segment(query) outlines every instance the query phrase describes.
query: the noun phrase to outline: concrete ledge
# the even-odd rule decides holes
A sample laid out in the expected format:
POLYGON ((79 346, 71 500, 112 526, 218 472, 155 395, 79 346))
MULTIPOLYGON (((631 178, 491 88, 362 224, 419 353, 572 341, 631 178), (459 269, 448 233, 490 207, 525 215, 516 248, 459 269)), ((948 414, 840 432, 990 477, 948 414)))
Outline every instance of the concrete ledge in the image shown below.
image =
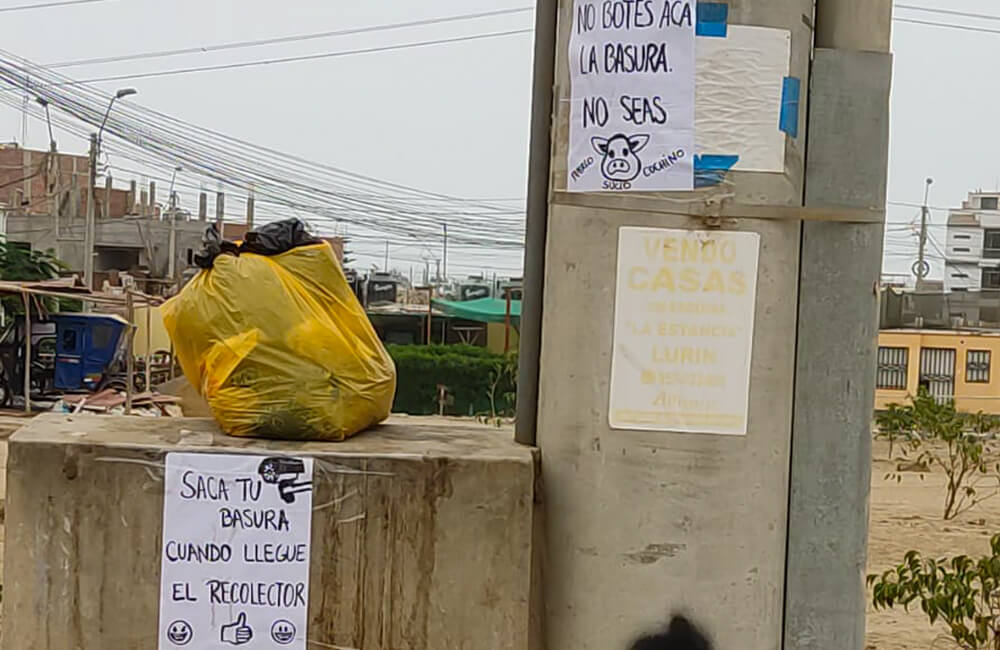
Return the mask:
POLYGON ((509 431, 443 421, 407 417, 342 443, 301 443, 237 439, 222 435, 212 421, 201 419, 155 419, 45 415, 13 435, 9 443, 7 490, 3 647, 8 650, 153 649, 157 639, 164 454, 173 451, 291 453, 316 457, 308 635, 310 647, 354 649, 514 649, 534 647, 537 637, 533 568, 537 458, 534 450, 516 445, 509 431))

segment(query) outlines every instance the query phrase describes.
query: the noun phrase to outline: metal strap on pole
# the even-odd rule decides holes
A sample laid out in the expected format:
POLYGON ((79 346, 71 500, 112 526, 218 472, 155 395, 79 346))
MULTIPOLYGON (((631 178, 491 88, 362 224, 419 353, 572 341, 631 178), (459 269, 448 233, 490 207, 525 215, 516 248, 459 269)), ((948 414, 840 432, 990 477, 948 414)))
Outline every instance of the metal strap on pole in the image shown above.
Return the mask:
POLYGON ((767 219, 856 223, 884 223, 885 209, 874 207, 862 209, 837 206, 824 207, 739 204, 730 202, 727 196, 708 196, 696 199, 681 199, 582 193, 556 191, 553 196, 553 204, 558 205, 613 210, 617 212, 630 211, 707 219, 729 220, 734 219, 767 219))

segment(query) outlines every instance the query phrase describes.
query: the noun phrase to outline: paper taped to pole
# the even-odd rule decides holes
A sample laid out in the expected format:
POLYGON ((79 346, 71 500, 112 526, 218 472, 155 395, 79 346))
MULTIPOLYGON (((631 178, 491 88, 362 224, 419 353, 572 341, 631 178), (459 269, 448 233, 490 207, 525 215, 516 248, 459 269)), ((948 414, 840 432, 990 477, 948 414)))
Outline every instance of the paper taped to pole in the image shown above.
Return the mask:
POLYGON ((651 0, 643 2, 603 2, 599 0, 575 0, 568 57, 571 74, 571 108, 568 159, 567 191, 576 192, 599 191, 655 191, 692 190, 694 183, 695 25, 695 0, 651 0))
POLYGON ((757 233, 625 227, 619 229, 619 241, 609 413, 610 428, 729 435, 746 435, 749 400, 750 371, 760 238, 757 233))

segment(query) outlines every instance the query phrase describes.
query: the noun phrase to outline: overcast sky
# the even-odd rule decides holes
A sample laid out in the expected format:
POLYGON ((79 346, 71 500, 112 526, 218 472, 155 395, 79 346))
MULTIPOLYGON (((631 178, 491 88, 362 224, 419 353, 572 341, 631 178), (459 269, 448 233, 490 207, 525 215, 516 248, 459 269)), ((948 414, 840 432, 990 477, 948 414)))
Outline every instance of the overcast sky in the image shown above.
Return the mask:
MULTIPOLYGON (((461 197, 522 198, 525 192, 531 72, 531 34, 479 41, 295 63, 99 84, 109 92, 125 84, 139 89, 139 95, 129 100, 216 130, 310 159, 386 180, 461 197)), ((324 0, 120 0, 41 10, 1 13, 4 49, 41 63, 240 41, 408 21, 531 5, 531 0, 510 0, 502 5, 488 0, 458 0, 353 2, 324 0)), ((82 78, 371 47, 532 27, 531 11, 510 16, 230 51, 63 69, 64 74, 82 78)), ((503 275, 520 271, 520 252, 463 251, 453 246, 448 254, 451 273, 468 273, 486 267, 503 275)), ((440 241, 424 246, 390 245, 390 264, 408 272, 410 265, 422 269, 424 256, 441 257, 440 241)), ((383 264, 384 243, 359 236, 351 247, 360 262, 383 264)), ((21 114, 4 106, 0 110, 0 141, 21 140, 21 114)), ((28 145, 44 149, 48 138, 43 123, 31 122, 28 145)), ((57 132, 60 150, 85 152, 87 143, 74 136, 57 132)), ((0 9, 39 0, 0 0, 0 9)))
MULTIPOLYGON (((531 68, 531 35, 514 35, 501 38, 286 64, 100 84, 108 91, 127 84, 141 91, 132 101, 201 125, 313 160, 399 183, 461 197, 520 199, 525 192, 531 68)), ((43 63, 308 33, 526 6, 530 1, 453 0, 353 2, 338 0, 115 0, 68 7, 0 13, 4 29, 3 49, 43 63)), ((900 23, 894 23, 894 72, 889 193, 890 202, 920 203, 926 176, 934 177, 930 204, 942 207, 957 206, 970 189, 1000 187, 1000 130, 994 129, 997 97, 992 80, 1000 35, 900 23)), ((65 74, 83 78, 351 49, 531 27, 531 12, 503 17, 238 50, 64 69, 65 74)), ((915 252, 915 237, 902 226, 918 215, 918 208, 890 204, 886 271, 906 272, 915 252)), ((451 272, 466 273, 481 269, 508 275, 521 267, 518 253, 452 249, 451 272)), ((422 268, 424 258, 441 257, 438 241, 416 246, 390 245, 391 266, 422 268)), ((365 264, 382 263, 384 244, 356 231, 353 248, 365 264)), ((1000 29, 1000 22, 897 10, 896 16, 1000 29)), ((4 106, 0 110, 0 141, 21 139, 21 115, 4 106)), ((947 8, 1000 15, 996 0, 955 0, 947 8)), ((43 124, 30 122, 28 145, 44 149, 47 138, 43 124)), ((87 144, 73 135, 57 133, 61 150, 83 152, 87 144)), ((944 228, 934 226, 931 231, 943 248, 944 228)), ((0 0, 1 8, 38 0, 0 0)), ((932 212, 936 225, 944 225, 945 212, 932 212)))
MULTIPOLYGON (((1000 50, 1000 33, 987 33, 894 22, 893 48, 895 57, 891 115, 891 133, 888 194, 890 202, 922 203, 925 178, 934 178, 929 203, 940 208, 959 207, 970 189, 994 190, 1000 185, 1000 131, 996 127, 998 93, 989 81, 1000 50)), ((884 270, 905 274, 915 258, 917 235, 897 224, 919 221, 919 208, 889 204, 888 211, 889 225, 884 270)), ((957 0, 933 4, 912 0, 909 4, 1000 16, 1000 5, 994 0, 957 0)), ((1000 31, 1000 21, 976 20, 897 9, 895 16, 942 23, 970 25, 1000 31)), ((933 240, 928 246, 928 253, 939 259, 936 247, 944 248, 946 211, 937 209, 931 211, 933 240)), ((942 260, 932 259, 932 277, 941 277, 942 260)))

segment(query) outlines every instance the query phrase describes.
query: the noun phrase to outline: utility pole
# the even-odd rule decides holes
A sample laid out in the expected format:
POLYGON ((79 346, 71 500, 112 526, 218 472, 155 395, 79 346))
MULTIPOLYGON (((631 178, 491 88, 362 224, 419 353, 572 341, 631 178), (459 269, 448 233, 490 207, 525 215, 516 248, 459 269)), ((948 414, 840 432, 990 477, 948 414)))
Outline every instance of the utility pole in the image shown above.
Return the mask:
POLYGON ((384 270, 387 274, 389 270, 389 243, 387 239, 385 242, 384 265, 384 270))
POLYGON ((443 272, 445 281, 447 281, 447 266, 448 244, 448 233, 447 224, 442 224, 443 230, 443 272))
POLYGON ((923 202, 921 208, 921 224, 920 228, 918 260, 912 269, 916 278, 916 289, 923 289, 924 281, 929 272, 929 265, 925 259, 925 251, 927 239, 927 229, 929 216, 928 199, 930 186, 934 183, 932 178, 925 179, 925 190, 923 202))
POLYGON ((173 171, 170 187, 168 193, 169 208, 168 213, 169 222, 168 267, 167 276, 171 283, 171 287, 175 286, 177 281, 176 264, 177 253, 176 250, 176 243, 177 203, 177 195, 174 189, 176 180, 177 174, 183 170, 181 166, 177 166, 173 171))
POLYGON ((86 218, 84 232, 84 264, 83 271, 85 284, 89 290, 93 290, 93 280, 96 230, 95 213, 96 174, 98 154, 98 133, 91 133, 90 138, 88 182, 86 218))
MULTIPOLYGON (((691 50, 675 25, 616 30, 602 27, 599 1, 541 0, 536 5, 535 61, 519 362, 517 440, 540 448, 546 471, 541 498, 546 507, 543 585, 545 647, 627 648, 638 636, 659 628, 670 611, 684 611, 712 636, 717 646, 795 650, 863 650, 864 578, 870 469, 877 301, 887 162, 891 0, 765 0, 717 4, 712 25, 682 22, 696 2, 651 0, 653 14, 677 16, 696 42, 693 81, 723 78, 722 87, 698 86, 726 109, 716 115, 708 101, 696 104, 697 119, 729 123, 733 99, 757 91, 733 65, 744 38, 773 43, 782 53, 771 77, 783 100, 767 109, 778 174, 739 167, 756 145, 748 140, 734 146, 735 169, 693 176, 699 191, 632 191, 628 182, 612 182, 599 157, 617 131, 581 132, 580 97, 573 89, 589 59, 570 47, 570 38, 636 43, 670 41, 674 72, 691 50), (707 284, 687 294, 671 272, 728 274, 718 258, 691 252, 686 270, 680 264, 683 242, 732 244, 749 261, 740 275, 755 289, 743 302, 727 296, 705 302, 707 284), (687 341, 655 331, 661 322, 729 324, 746 338, 687 341), (706 385, 690 392, 673 382, 677 374, 724 379, 741 403, 734 411, 706 385), (723 346, 742 360, 712 354, 689 364, 680 358, 686 346, 723 346), (585 175, 598 188, 572 192, 573 176, 585 175), (571 161, 574 144, 592 150, 571 161), (607 617, 607 602, 615 602, 615 617, 607 617)), ((648 144, 676 133, 680 110, 663 125, 646 123, 637 142, 642 163, 660 155, 648 144)), ((614 106, 636 77, 604 75, 585 80, 614 106)), ((691 90, 687 78, 671 72, 630 97, 691 90)), ((725 129, 738 141, 754 130, 750 124, 725 129)))
POLYGON ((177 206, 176 201, 176 194, 171 191, 168 215, 169 221, 168 268, 167 277, 172 283, 176 283, 176 245, 177 241, 176 236, 177 206))

